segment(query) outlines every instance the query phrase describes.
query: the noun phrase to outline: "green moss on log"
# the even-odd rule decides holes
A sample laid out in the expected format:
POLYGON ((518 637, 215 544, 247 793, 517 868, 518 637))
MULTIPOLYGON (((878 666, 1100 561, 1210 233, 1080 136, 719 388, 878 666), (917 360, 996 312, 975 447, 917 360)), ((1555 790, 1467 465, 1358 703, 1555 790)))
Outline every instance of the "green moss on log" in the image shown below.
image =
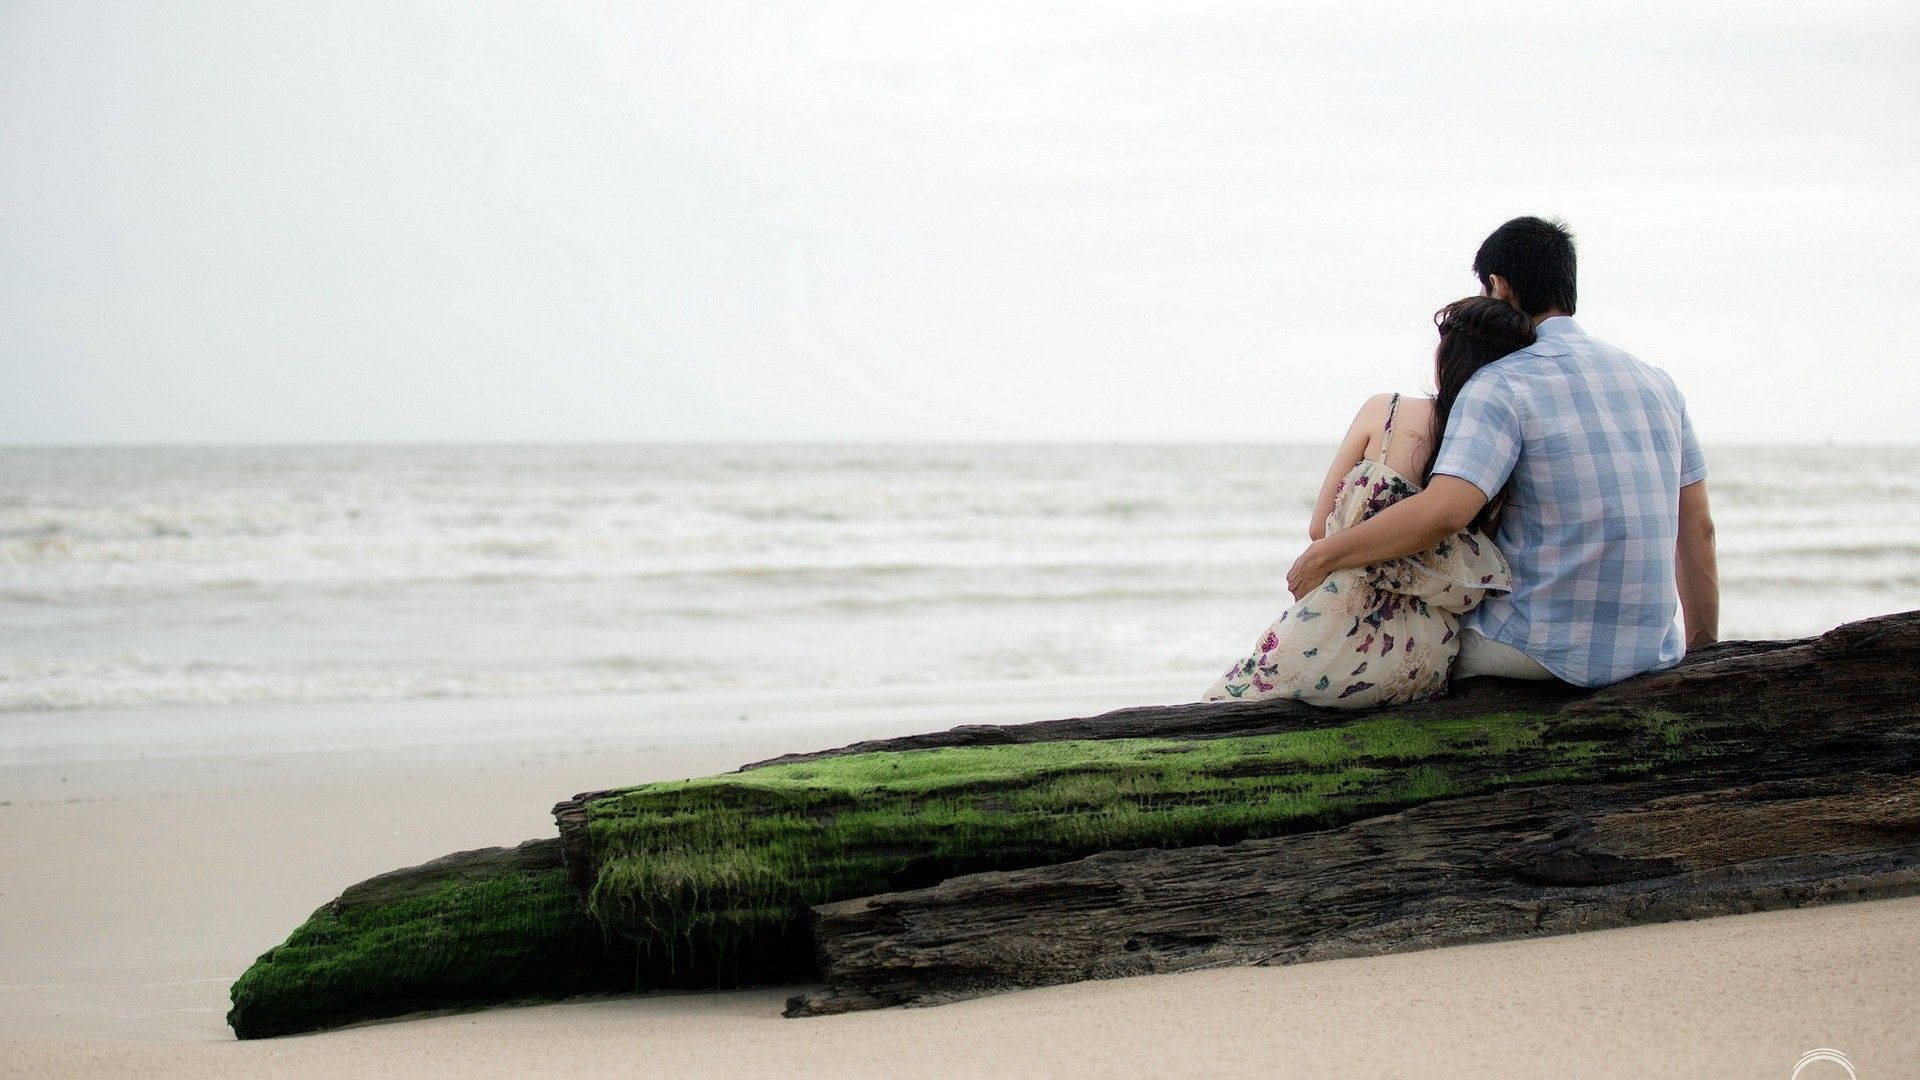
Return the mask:
POLYGON ((627 948, 618 948, 584 910, 559 861, 558 840, 540 840, 515 848, 464 852, 358 884, 318 910, 282 944, 262 955, 234 985, 229 1023, 240 1038, 290 1034, 426 1010, 450 1010, 632 988, 633 971, 627 948))
POLYGON ((1314 730, 1198 740, 1127 738, 873 752, 810 760, 608 792, 585 806, 594 873, 587 904, 595 917, 677 971, 695 971, 716 986, 806 974, 805 921, 809 905, 930 884, 957 874, 1056 863, 1111 849, 1221 844, 1343 823, 1425 802, 1523 784, 1647 776, 1699 756, 1742 749, 1757 722, 1695 722, 1671 712, 1627 710, 1589 716, 1525 713, 1410 721, 1386 713, 1314 730))

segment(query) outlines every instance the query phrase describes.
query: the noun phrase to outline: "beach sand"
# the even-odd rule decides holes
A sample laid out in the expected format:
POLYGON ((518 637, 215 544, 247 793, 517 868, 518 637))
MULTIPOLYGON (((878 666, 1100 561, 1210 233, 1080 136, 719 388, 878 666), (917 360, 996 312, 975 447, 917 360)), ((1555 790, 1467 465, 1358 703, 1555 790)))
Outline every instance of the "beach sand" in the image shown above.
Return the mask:
MULTIPOLYGON (((0 792, 0 1076, 150 1077, 659 1075, 664 1076, 1789 1076, 1802 1053, 1820 1046, 1843 1050, 1862 1079, 1920 1074, 1920 898, 1803 909, 1295 966, 1220 969, 1039 988, 939 1006, 795 1019, 778 1015, 793 987, 587 1000, 381 1023, 310 1036, 238 1043, 224 1025, 228 987, 248 964, 349 883, 454 851, 552 835, 551 803, 581 790, 720 772, 774 754, 973 721, 1002 722, 1098 712, 1121 703, 1178 698, 1112 685, 1091 693, 1040 687, 932 705, 903 690, 853 704, 756 702, 743 721, 717 702, 672 705, 686 722, 665 726, 616 701, 299 708, 298 715, 207 711, 148 719, 147 743, 88 741, 89 723, 124 731, 127 714, 47 722, 48 737, 9 735, 0 792)), ((1802 1080, 1844 1076, 1837 1064, 1815 1063, 1802 1080)))

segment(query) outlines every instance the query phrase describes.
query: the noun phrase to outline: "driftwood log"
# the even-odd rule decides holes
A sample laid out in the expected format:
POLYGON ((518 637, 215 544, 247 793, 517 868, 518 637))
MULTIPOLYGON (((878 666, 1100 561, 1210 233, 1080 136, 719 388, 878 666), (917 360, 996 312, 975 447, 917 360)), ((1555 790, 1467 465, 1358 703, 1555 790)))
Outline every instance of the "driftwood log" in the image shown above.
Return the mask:
POLYGON ((778 983, 818 985, 789 1002, 788 1016, 944 1001, 1046 983, 1223 965, 1283 963, 1920 891, 1920 610, 1857 622, 1804 642, 1725 642, 1670 669, 1590 693, 1559 684, 1469 680, 1438 701, 1369 715, 1276 702, 1188 703, 1013 725, 976 725, 753 762, 731 773, 578 795, 554 807, 559 837, 445 857, 348 888, 236 981, 229 1021, 241 1038, 293 1033, 400 1014, 653 988, 778 983))
MULTIPOLYGON (((1920 892, 1920 611, 1847 625, 1818 639, 1788 643, 1729 643, 1673 669, 1563 702, 1560 716, 1594 718, 1648 708, 1750 721, 1753 739, 1678 776, 1637 782, 1536 786, 1432 803, 1330 829, 1215 846, 1114 851, 1055 865, 960 876, 930 887, 814 906, 823 991, 791 998, 786 1015, 801 1016, 899 1004, 929 1005, 1021 987, 1228 965, 1267 965, 1920 892)), ((1487 708, 1471 694, 1426 708, 1487 708)), ((1538 707, 1526 688, 1508 685, 1497 692, 1538 707)), ((1203 714, 1175 710, 1174 724, 1208 723, 1203 714)), ((1143 727, 1139 709, 1111 726, 1143 727)))

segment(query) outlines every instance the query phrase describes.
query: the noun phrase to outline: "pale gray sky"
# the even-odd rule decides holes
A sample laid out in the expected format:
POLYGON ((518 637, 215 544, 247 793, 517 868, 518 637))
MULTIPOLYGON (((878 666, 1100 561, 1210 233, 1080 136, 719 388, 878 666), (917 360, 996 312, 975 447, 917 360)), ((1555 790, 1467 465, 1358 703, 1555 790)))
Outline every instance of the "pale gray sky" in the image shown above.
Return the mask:
POLYGON ((1282 3, 740 4, 104 3, 8 1, 0 20, 0 443, 508 439, 1323 439, 1337 436, 1367 393, 1428 388, 1434 307, 1477 289, 1467 267, 1484 233, 1517 213, 1563 216, 1580 239, 1582 324, 1675 374, 1706 441, 1913 441, 1920 380, 1920 17, 1904 2, 1530 4, 1282 3))

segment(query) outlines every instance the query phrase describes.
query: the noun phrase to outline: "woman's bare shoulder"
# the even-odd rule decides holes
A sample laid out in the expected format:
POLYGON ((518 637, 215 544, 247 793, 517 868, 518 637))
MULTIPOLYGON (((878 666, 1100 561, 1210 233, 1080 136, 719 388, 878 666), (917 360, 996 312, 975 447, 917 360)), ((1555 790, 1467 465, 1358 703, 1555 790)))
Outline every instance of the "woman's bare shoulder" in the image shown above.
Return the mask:
MULTIPOLYGON (((1400 414, 1431 415, 1434 405, 1434 399, 1424 394, 1401 393, 1395 416, 1400 414)), ((1392 394, 1384 394, 1381 398, 1390 398, 1392 394)))
POLYGON ((1396 433, 1403 420, 1411 420, 1421 424, 1433 416, 1433 400, 1423 395, 1394 392, 1381 392, 1366 399, 1356 415, 1355 426, 1376 434, 1383 430, 1391 408, 1396 433))
POLYGON ((1353 426, 1358 429, 1378 430, 1383 424, 1393 397, 1394 392, 1381 392, 1372 395, 1363 401, 1356 412, 1353 426))

